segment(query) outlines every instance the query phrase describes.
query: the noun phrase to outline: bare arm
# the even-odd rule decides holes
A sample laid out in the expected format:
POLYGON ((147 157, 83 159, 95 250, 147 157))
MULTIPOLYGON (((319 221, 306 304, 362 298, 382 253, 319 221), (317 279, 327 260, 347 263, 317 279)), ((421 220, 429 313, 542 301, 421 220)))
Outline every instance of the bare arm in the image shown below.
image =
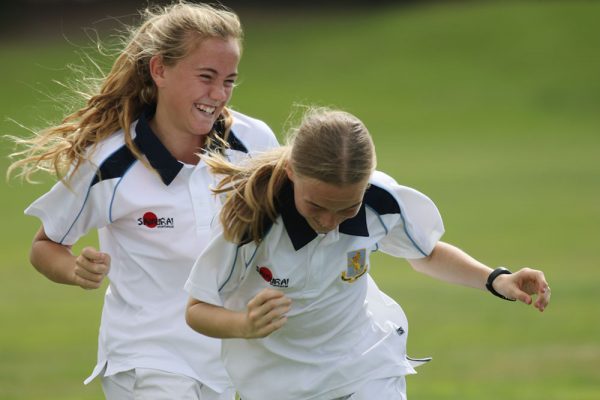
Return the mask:
POLYGON ((219 338, 259 338, 267 336, 284 325, 288 319, 285 315, 291 307, 291 300, 284 296, 283 292, 272 289, 265 289, 249 302, 246 312, 236 312, 191 298, 188 303, 186 313, 186 321, 191 328, 207 336, 219 338))
MULTIPOLYGON (((492 269, 475 259, 456 247, 443 242, 438 242, 431 254, 425 258, 408 260, 412 267, 417 271, 443 281, 474 288, 485 289, 485 284, 492 269)), ((523 268, 513 274, 497 276, 492 285, 496 291, 509 298, 516 299, 527 304, 532 304, 531 295, 537 294, 538 298, 534 305, 542 312, 548 304, 550 299, 550 291, 542 271, 527 268, 523 268)))
POLYGON ((30 262, 37 270, 49 279, 55 282, 63 284, 76 285, 86 289, 95 289, 101 286, 103 279, 107 275, 110 268, 110 256, 91 247, 84 248, 79 256, 72 255, 71 246, 59 244, 53 241, 47 236, 42 225, 34 237, 30 252, 30 262))

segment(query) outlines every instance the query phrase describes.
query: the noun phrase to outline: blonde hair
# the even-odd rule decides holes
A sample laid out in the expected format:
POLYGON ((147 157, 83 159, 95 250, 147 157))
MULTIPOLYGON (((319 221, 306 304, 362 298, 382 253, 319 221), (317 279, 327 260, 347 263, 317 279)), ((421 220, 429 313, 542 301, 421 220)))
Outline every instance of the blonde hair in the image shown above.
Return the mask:
MULTIPOLYGON (((88 156, 88 150, 121 128, 124 132, 126 145, 135 156, 151 169, 134 143, 130 126, 140 115, 144 106, 155 105, 157 100, 157 90, 149 71, 149 60, 156 55, 161 56, 165 65, 172 66, 185 57, 198 41, 214 37, 226 39, 233 38, 241 45, 243 33, 238 16, 224 7, 217 8, 206 4, 196 4, 181 1, 167 6, 148 8, 142 11, 143 22, 130 32, 123 49, 98 89, 86 96, 87 100, 85 106, 65 117, 60 124, 47 128, 28 138, 10 137, 19 145, 26 148, 11 154, 11 158, 22 158, 8 167, 7 178, 16 170, 20 170, 18 175, 31 183, 31 175, 37 171, 53 172, 61 181, 72 166, 75 171, 88 156)), ((225 142, 212 130, 205 144, 206 148, 218 147, 225 142)), ((233 119, 228 109, 224 109, 221 116, 226 138, 233 119)))
POLYGON ((347 112, 325 108, 310 108, 305 114, 299 126, 292 131, 287 145, 259 155, 242 164, 235 165, 216 155, 210 155, 204 159, 214 173, 223 177, 213 192, 227 195, 220 217, 226 239, 238 243, 249 241, 260 242, 265 233, 265 228, 278 217, 277 199, 282 187, 289 181, 286 170, 288 165, 296 176, 315 179, 322 182, 339 186, 343 186, 367 181, 376 166, 376 157, 373 141, 365 125, 357 118, 347 112))

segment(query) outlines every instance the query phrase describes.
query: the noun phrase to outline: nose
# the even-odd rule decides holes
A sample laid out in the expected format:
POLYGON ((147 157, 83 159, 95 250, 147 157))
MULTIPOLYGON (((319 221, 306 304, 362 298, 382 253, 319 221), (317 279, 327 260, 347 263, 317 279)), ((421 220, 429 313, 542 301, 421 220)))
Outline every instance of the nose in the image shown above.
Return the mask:
POLYGON ((320 216, 319 221, 319 225, 323 228, 328 231, 334 230, 339 224, 339 222, 338 218, 335 213, 325 213, 320 216))
POLYGON ((220 84, 216 84, 211 87, 210 97, 215 100, 223 102, 229 100, 229 95, 230 91, 224 86, 220 84))

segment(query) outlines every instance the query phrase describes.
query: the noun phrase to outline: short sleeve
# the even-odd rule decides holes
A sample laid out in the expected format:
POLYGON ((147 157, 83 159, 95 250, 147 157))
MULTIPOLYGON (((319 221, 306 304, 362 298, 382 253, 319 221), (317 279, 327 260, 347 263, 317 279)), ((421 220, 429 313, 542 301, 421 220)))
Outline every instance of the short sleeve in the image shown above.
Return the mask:
POLYGON ((237 264, 239 248, 237 244, 227 241, 221 232, 214 237, 206 248, 197 259, 185 284, 184 288, 192 297, 203 302, 219 306, 224 306, 223 293, 224 290, 233 290, 236 284, 239 280, 239 275, 243 272, 241 266, 237 264))
POLYGON ((257 153, 263 152, 279 147, 280 145, 274 133, 268 125, 262 121, 257 120, 257 128, 258 128, 254 134, 257 138, 249 150, 251 156, 257 153))
POLYGON ((268 133, 267 151, 269 149, 276 148, 280 146, 280 144, 277 138, 270 128, 268 128, 269 135, 268 133))
POLYGON ((97 229, 107 225, 110 219, 109 211, 113 190, 108 183, 96 183, 96 168, 90 162, 84 162, 70 178, 67 185, 61 181, 57 182, 49 191, 36 200, 25 210, 25 214, 39 218, 43 224, 46 235, 52 240, 60 244, 71 245, 92 229, 97 229))
POLYGON ((231 110, 234 117, 234 121, 232 127, 232 134, 240 141, 247 152, 246 156, 253 156, 260 153, 279 147, 279 143, 276 136, 270 127, 264 121, 250 117, 237 111, 231 110))
POLYGON ((444 226, 440 213, 432 200, 422 193, 414 189, 397 184, 392 178, 387 177, 386 189, 390 191, 398 203, 399 209, 399 214, 390 225, 386 227, 388 231, 386 235, 379 243, 379 249, 385 253, 398 257, 413 259, 426 257, 431 253, 444 232, 444 226))

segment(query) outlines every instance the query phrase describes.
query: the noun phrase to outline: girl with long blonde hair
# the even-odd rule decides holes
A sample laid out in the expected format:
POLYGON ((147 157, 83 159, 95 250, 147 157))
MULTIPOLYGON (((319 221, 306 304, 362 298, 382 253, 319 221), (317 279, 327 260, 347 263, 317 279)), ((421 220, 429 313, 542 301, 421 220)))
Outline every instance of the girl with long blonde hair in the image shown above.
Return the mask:
POLYGON ((244 400, 276 399, 281 400, 313 399, 392 400, 406 399, 405 375, 415 373, 414 368, 429 360, 409 358, 406 353, 408 323, 400 305, 379 290, 369 275, 371 253, 378 250, 407 260, 415 270, 447 282, 487 290, 501 298, 532 304, 532 295, 538 295, 534 306, 543 312, 549 301, 549 287, 541 271, 524 268, 513 274, 505 268, 492 269, 452 245, 439 241, 445 229, 435 204, 422 193, 399 184, 390 176, 375 170, 375 150, 367 128, 357 117, 339 110, 316 108, 308 111, 286 146, 239 165, 233 165, 217 155, 206 160, 213 171, 223 177, 213 191, 228 197, 221 211, 222 232, 214 238, 198 259, 186 284, 190 296, 185 319, 193 329, 205 335, 224 339, 222 356, 231 379, 244 400))
POLYGON ((8 172, 30 180, 37 171, 52 172, 59 180, 51 190, 28 207, 25 213, 37 217, 43 222, 33 241, 29 258, 35 268, 52 281, 93 289, 100 288, 108 275, 108 282, 99 335, 98 362, 87 382, 100 375, 107 399, 234 399, 234 392, 219 358, 220 341, 191 333, 182 318, 187 297, 183 285, 195 259, 210 239, 210 223, 219 206, 208 187, 215 182, 203 160, 205 154, 215 152, 235 162, 253 153, 277 146, 277 140, 267 124, 226 107, 236 82, 241 51, 242 29, 238 16, 227 8, 182 2, 143 10, 141 25, 132 29, 123 49, 98 89, 87 97, 84 106, 64 118, 60 124, 44 129, 32 137, 16 140, 22 146, 8 172), (99 229, 99 249, 88 247, 74 255, 70 247, 91 229, 99 229))

